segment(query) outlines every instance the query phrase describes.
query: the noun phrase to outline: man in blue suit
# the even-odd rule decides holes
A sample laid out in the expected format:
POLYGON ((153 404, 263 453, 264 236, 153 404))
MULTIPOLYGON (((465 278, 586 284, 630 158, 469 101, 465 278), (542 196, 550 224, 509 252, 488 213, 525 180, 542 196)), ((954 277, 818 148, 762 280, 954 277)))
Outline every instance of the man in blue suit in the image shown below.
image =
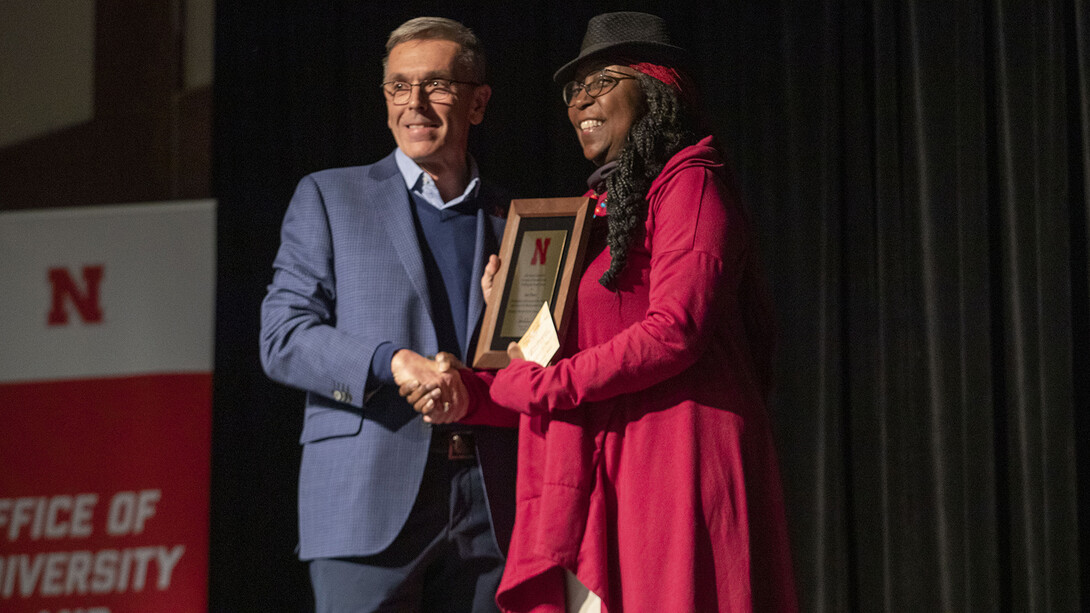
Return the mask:
POLYGON ((470 354, 484 303, 479 284, 488 254, 497 252, 507 201, 481 179, 466 146, 470 127, 481 122, 492 90, 484 82, 484 58, 475 34, 456 21, 417 17, 392 32, 387 43, 383 89, 396 151, 373 165, 320 171, 301 180, 286 213, 272 281, 262 307, 261 357, 270 378, 307 392, 302 435, 303 452, 299 482, 300 558, 308 562, 318 612, 377 611, 495 611, 494 598, 513 521, 517 418, 470 407, 456 369, 442 370, 424 357, 443 351, 465 359, 470 354), (398 383, 432 388, 435 402, 418 414, 399 394, 398 383))

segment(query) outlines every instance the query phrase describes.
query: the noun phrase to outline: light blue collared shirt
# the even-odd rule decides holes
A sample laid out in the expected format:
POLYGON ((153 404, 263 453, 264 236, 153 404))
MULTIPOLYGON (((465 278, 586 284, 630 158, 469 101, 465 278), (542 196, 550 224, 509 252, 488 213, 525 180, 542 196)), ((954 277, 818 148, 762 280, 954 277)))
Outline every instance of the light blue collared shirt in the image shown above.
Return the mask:
POLYGON ((480 185, 480 181, 478 168, 473 157, 467 154, 469 166, 470 179, 464 192, 460 195, 447 202, 443 201, 436 185, 429 175, 425 172, 399 148, 395 150, 395 159, 400 172, 404 179, 407 187, 411 194, 439 210, 443 210, 456 205, 470 198, 475 197, 480 185))

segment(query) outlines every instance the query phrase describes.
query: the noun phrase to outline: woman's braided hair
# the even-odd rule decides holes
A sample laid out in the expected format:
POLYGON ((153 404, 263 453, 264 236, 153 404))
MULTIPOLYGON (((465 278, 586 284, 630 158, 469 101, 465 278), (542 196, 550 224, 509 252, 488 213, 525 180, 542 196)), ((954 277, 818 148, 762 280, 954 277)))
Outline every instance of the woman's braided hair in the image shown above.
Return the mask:
POLYGON ((627 262, 628 248, 647 216, 647 204, 646 196, 651 184, 674 154, 697 141, 690 112, 675 89, 648 75, 637 73, 636 77, 645 97, 646 113, 630 127, 625 146, 619 155, 617 168, 607 177, 608 203, 608 226, 607 243, 610 249, 611 260, 610 267, 599 280, 602 285, 616 292, 615 281, 627 262))

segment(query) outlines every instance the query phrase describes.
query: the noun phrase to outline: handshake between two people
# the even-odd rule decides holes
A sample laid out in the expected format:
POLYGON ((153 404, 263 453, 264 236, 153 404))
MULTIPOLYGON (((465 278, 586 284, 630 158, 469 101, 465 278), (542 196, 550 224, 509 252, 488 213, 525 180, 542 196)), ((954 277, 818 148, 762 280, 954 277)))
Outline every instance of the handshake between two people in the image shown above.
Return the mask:
POLYGON ((441 352, 433 359, 429 359, 411 350, 401 349, 395 353, 391 362, 391 367, 395 382, 399 387, 399 393, 417 412, 422 414, 425 423, 438 424, 452 423, 465 417, 469 408, 468 395, 458 370, 464 366, 456 356, 446 352, 441 352))
MULTIPOLYGON (((457 357, 447 352, 439 352, 434 359, 429 359, 411 350, 401 349, 395 353, 391 362, 391 369, 400 394, 423 418, 426 423, 441 424, 456 422, 465 417, 469 410, 469 397, 458 370, 465 367, 457 357)), ((500 258, 491 254, 480 283, 486 304, 490 302, 495 276, 500 268, 500 258)), ((517 343, 512 342, 506 351, 512 359, 522 359, 523 355, 517 343)))

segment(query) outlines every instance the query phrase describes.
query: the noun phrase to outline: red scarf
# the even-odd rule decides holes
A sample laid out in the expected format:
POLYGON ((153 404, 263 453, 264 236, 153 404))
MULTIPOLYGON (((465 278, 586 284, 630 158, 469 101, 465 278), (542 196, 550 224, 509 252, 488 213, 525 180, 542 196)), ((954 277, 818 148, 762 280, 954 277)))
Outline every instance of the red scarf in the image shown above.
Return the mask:
POLYGON ((695 82, 686 74, 674 68, 662 65, 644 62, 628 63, 629 67, 658 80, 677 91, 679 95, 688 105, 692 109, 696 109, 696 89, 695 82))

